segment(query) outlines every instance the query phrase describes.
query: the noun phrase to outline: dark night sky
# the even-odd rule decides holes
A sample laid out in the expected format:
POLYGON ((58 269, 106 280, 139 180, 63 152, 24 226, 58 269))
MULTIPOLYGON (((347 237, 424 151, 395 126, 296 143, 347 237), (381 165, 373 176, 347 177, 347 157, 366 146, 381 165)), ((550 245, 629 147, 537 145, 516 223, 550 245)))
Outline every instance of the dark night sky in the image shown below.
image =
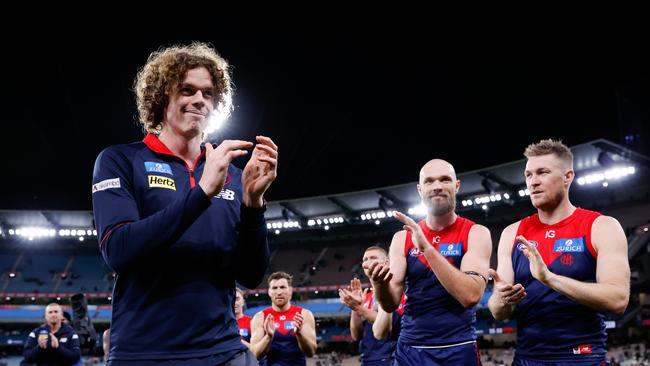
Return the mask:
POLYGON ((270 135, 280 147, 279 176, 268 194, 269 201, 359 190, 415 181, 420 166, 432 157, 447 158, 461 172, 519 159, 524 146, 543 137, 561 138, 570 146, 603 137, 621 143, 620 106, 617 96, 625 87, 648 81, 647 22, 644 9, 593 9, 490 7, 455 8, 443 1, 430 9, 344 8, 248 9, 244 10, 204 9, 195 4, 160 10, 145 17, 142 10, 119 8, 67 9, 38 7, 11 15, 2 27, 3 74, 0 152, 2 156, 0 209, 90 209, 90 185, 95 156, 107 146, 141 139, 131 87, 137 69, 144 64, 149 53, 160 46, 197 40, 211 42, 232 64, 236 88, 235 109, 223 136, 251 140, 256 133, 270 135))

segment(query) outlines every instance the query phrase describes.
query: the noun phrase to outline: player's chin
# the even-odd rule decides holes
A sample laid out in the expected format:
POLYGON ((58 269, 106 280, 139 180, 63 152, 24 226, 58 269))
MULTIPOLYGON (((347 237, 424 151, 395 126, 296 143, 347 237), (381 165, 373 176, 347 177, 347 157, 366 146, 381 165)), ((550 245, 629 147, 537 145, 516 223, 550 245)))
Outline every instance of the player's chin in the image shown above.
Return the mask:
POLYGON ((531 201, 532 205, 536 208, 539 208, 544 207, 547 202, 548 201, 544 198, 546 197, 532 197, 531 195, 531 201))

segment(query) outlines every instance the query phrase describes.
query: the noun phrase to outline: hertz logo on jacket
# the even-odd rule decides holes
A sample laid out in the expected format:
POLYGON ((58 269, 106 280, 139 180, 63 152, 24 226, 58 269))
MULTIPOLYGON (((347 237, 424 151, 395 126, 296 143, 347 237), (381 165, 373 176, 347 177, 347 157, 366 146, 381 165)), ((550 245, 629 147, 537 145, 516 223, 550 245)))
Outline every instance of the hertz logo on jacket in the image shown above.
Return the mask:
POLYGON ((174 190, 176 190, 175 182, 173 179, 166 177, 154 175, 149 175, 148 178, 148 183, 150 188, 158 187, 159 188, 164 188, 174 190))

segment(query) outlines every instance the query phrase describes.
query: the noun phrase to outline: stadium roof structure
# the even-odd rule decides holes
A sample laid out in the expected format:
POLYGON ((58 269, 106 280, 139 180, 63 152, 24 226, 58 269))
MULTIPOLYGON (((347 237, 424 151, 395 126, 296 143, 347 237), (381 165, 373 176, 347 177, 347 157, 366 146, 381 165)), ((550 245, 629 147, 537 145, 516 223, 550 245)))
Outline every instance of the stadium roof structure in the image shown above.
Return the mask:
MULTIPOLYGON (((393 210, 399 210, 415 216, 423 215, 415 181, 399 185, 331 195, 269 202, 267 206, 266 216, 269 229, 276 233, 309 229, 328 230, 335 227, 353 224, 378 224, 392 215, 393 210)), ((648 177, 650 158, 607 140, 600 139, 572 147, 576 177, 572 191, 572 200, 577 196, 594 201, 607 197, 610 202, 630 200, 632 194, 642 192, 645 196, 650 189, 648 177), (616 191, 616 195, 602 194, 601 190, 616 191)), ((457 198, 457 210, 470 217, 472 212, 479 213, 529 200, 523 173, 526 159, 515 161, 474 171, 458 173, 458 177, 461 181, 461 188, 457 198)), ((94 238, 92 211, 44 211, 0 210, 0 235, 5 237, 15 235, 27 237, 38 236, 62 236, 94 238)), ((489 154, 489 145, 473 152, 479 160, 482 154, 489 154)))

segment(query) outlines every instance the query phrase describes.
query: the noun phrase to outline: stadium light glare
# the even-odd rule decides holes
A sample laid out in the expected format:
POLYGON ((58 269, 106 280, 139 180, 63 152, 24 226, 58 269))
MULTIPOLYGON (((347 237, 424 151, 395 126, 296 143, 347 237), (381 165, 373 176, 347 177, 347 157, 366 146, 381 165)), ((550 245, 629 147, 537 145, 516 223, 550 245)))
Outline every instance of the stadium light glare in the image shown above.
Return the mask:
POLYGON ((329 225, 325 225, 324 228, 326 231, 330 229, 329 225))
POLYGON ((381 224, 380 223, 380 220, 376 220, 375 223, 377 225, 381 224))
MULTIPOLYGON (((577 181, 579 185, 587 185, 604 181, 608 183, 612 180, 616 180, 636 173, 636 168, 633 166, 628 166, 624 167, 617 167, 605 170, 606 171, 599 171, 579 177, 577 181)), ((605 185, 602 186, 606 187, 605 185)))
POLYGON ((420 216, 425 216, 427 212, 426 209, 426 207, 421 203, 417 205, 409 208, 407 212, 408 212, 409 215, 420 216))
POLYGON ((232 104, 232 95, 229 94, 224 96, 225 101, 221 103, 218 107, 213 110, 208 117, 208 123, 204 133, 210 134, 220 129, 224 126, 226 121, 230 115, 230 107, 232 104))
POLYGON ((81 236, 77 239, 81 242, 85 241, 84 240, 84 237, 82 236, 81 236))

